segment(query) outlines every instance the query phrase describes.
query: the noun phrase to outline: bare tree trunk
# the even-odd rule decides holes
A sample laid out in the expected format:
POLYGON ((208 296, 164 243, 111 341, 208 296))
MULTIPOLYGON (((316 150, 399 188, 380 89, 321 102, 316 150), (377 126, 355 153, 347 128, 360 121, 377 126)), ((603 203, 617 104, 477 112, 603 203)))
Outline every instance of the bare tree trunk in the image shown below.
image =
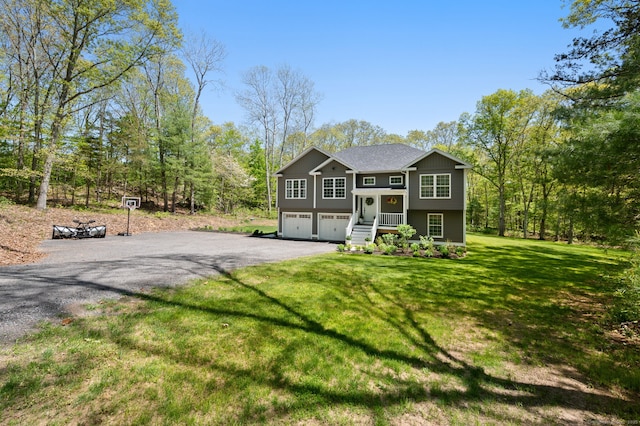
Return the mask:
POLYGON ((506 226, 506 209, 505 190, 502 185, 499 189, 499 212, 498 235, 501 236, 505 236, 506 226))
POLYGON ((571 215, 569 218, 569 224, 568 239, 567 243, 570 244, 574 243, 573 242, 574 236, 574 225, 573 218, 571 215))
POLYGON ((176 176, 174 181, 174 185, 172 193, 172 201, 171 212, 174 213, 176 212, 177 196, 179 184, 179 177, 176 176))
POLYGON ((47 197, 49 185, 51 174, 53 167, 54 159, 55 155, 50 148, 44 163, 42 180, 39 189, 38 193, 38 197, 36 205, 36 209, 41 210, 45 210, 47 206, 47 197))
POLYGON ((192 181, 192 183, 190 185, 190 214, 195 214, 195 186, 192 181))

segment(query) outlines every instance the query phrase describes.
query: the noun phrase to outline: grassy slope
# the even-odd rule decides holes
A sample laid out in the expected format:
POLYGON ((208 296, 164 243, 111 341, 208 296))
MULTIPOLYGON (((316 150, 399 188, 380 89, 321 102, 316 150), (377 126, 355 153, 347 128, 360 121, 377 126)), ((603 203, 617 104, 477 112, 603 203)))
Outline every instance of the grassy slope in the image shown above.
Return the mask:
POLYGON ((205 280, 173 292, 158 292, 127 303, 105 303, 92 309, 105 315, 78 319, 68 327, 48 326, 40 334, 0 355, 0 394, 0 422, 100 423, 194 423, 215 424, 275 422, 362 423, 413 423, 426 420, 437 423, 550 423, 577 420, 615 420, 639 418, 638 407, 627 401, 640 391, 637 350, 609 343, 599 323, 610 290, 601 275, 617 271, 621 253, 549 243, 472 236, 466 259, 452 260, 335 254, 245 269, 216 280, 205 280), (563 380, 550 380, 558 371, 563 380))

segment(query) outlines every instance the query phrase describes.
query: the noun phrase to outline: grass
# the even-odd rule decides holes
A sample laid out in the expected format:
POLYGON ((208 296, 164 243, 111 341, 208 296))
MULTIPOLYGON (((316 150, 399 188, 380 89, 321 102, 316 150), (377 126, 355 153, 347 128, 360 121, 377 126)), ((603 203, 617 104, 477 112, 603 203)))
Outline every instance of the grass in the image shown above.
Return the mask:
POLYGON ((259 231, 263 233, 272 233, 277 231, 277 226, 267 225, 252 225, 241 225, 230 227, 221 227, 217 230, 225 232, 248 233, 252 233, 255 231, 259 231))
POLYGON ((241 233, 251 234, 256 231, 264 233, 273 233, 277 231, 277 226, 269 225, 239 225, 235 226, 222 226, 215 229, 211 225, 197 230, 204 231, 212 231, 216 230, 220 232, 241 233))
POLYGON ((157 291, 91 306, 91 316, 78 318, 68 326, 47 325, 37 334, 0 353, 0 424, 67 423, 154 424, 417 424, 550 424, 577 421, 620 421, 640 418, 637 400, 640 389, 639 355, 637 348, 617 344, 607 337, 604 310, 613 293, 605 276, 619 272, 625 253, 551 243, 471 236, 468 257, 458 260, 332 254, 248 268, 169 291, 157 291))

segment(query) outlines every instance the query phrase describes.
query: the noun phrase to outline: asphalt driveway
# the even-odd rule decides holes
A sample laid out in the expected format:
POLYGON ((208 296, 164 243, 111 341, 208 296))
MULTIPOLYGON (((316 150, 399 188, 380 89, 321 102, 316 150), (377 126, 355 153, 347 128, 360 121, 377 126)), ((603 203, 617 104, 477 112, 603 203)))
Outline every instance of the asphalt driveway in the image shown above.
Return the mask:
POLYGON ((183 284, 193 278, 212 276, 246 266, 335 251, 335 244, 250 237, 244 235, 209 232, 184 231, 164 233, 147 233, 130 236, 108 236, 102 239, 66 240, 46 240, 41 247, 50 256, 34 264, 16 266, 0 267, 0 344, 4 346, 13 342, 33 329, 40 321, 58 318, 74 306, 146 291, 152 287, 169 287, 183 284))

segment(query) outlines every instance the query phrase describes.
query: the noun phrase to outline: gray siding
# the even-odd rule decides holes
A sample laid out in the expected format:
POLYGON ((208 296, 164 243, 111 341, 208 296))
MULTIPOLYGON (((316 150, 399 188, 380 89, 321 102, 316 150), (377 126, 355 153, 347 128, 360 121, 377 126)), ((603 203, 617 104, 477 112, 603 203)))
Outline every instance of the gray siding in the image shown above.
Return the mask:
POLYGON ((443 238, 434 238, 434 240, 443 242, 450 241, 454 243, 462 243, 465 241, 464 236, 464 220, 463 211, 459 210, 453 211, 419 210, 408 210, 408 223, 415 228, 417 232, 413 238, 417 239, 421 236, 427 236, 427 213, 439 213, 443 214, 444 228, 444 234, 443 238))
POLYGON ((315 149, 310 151, 282 170, 282 177, 278 177, 277 182, 277 205, 281 210, 294 211, 310 211, 313 207, 314 181, 313 176, 309 176, 309 172, 326 160, 328 157, 315 149), (288 179, 305 179, 307 183, 307 195, 306 199, 285 199, 285 181, 288 179))
POLYGON ((332 161, 320 170, 321 175, 316 176, 317 183, 316 202, 317 211, 350 211, 352 207, 353 174, 347 174, 346 172, 347 168, 339 162, 332 161), (333 178, 335 177, 341 177, 346 178, 345 197, 344 199, 323 199, 323 178, 333 178))
MULTIPOLYGON (((282 177, 278 177, 278 205, 280 212, 312 212, 312 235, 318 235, 318 213, 338 213, 351 214, 352 208, 352 202, 353 174, 346 174, 346 167, 338 162, 332 161, 320 170, 320 175, 312 176, 308 173, 327 160, 326 156, 317 151, 312 150, 294 163, 282 170, 282 177), (345 199, 323 199, 322 178, 346 177, 345 194, 345 199), (305 179, 307 183, 307 198, 303 200, 285 198, 285 179, 305 179), (313 208, 314 194, 316 198, 316 209, 313 208)), ((282 218, 280 214, 278 228, 282 231, 282 218)))
POLYGON ((403 196, 397 195, 392 196, 396 199, 396 204, 392 204, 387 201, 389 197, 382 197, 380 206, 381 212, 386 213, 403 213, 403 196))
POLYGON ((369 173, 365 173, 357 175, 356 180, 356 184, 358 188, 384 188, 401 189, 405 188, 405 178, 404 174, 399 172, 393 173, 387 173, 381 174, 369 173), (390 185, 389 180, 391 176, 403 176, 403 185, 390 185), (364 185, 363 181, 365 177, 375 177, 375 185, 364 185))
POLYGON ((464 183, 464 169, 455 169, 457 163, 435 152, 414 165, 418 170, 409 172, 409 208, 417 210, 460 210, 464 209, 464 196, 465 192, 464 183), (425 174, 445 174, 443 173, 451 174, 451 199, 420 199, 420 175, 425 174))

